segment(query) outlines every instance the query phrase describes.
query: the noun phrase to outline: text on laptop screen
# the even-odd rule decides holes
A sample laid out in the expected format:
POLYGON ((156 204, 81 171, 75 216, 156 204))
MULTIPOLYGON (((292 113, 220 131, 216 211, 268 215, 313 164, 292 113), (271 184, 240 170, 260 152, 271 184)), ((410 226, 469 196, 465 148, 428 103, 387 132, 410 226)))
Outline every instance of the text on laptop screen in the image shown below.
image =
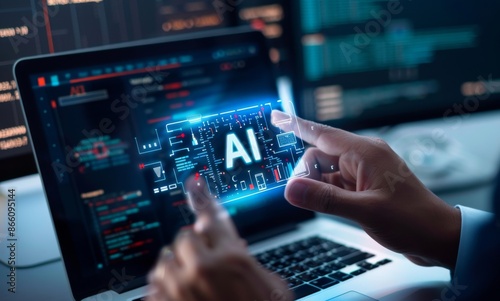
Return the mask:
POLYGON ((99 65, 32 76, 31 80, 38 108, 41 113, 50 153, 52 168, 59 182, 61 191, 67 191, 77 202, 65 202, 64 207, 69 216, 84 222, 81 226, 87 233, 91 243, 80 242, 91 248, 92 256, 82 256, 89 276, 97 270, 119 267, 127 262, 149 258, 148 263, 158 255, 155 251, 172 240, 178 229, 193 222, 193 216, 187 204, 187 197, 183 182, 192 176, 206 182, 211 194, 226 206, 235 219, 249 217, 240 213, 268 200, 271 193, 279 193, 290 177, 308 175, 309 167, 299 161, 305 149, 299 133, 282 131, 271 123, 271 112, 275 109, 286 109, 291 119, 280 122, 294 122, 294 109, 291 103, 279 100, 271 72, 263 73, 267 66, 258 55, 263 53, 259 45, 249 42, 221 48, 207 47, 187 53, 169 53, 165 55, 99 65))

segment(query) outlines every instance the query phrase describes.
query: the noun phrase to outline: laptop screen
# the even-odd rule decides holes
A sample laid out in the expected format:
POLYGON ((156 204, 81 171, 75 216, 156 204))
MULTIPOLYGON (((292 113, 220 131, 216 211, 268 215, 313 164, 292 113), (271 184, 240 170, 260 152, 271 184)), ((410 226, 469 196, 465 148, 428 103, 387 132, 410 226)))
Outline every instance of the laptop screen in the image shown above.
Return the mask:
POLYGON ((105 289, 115 289, 106 286, 113 273, 126 268, 127 274, 139 278, 145 275, 154 262, 161 247, 171 242, 179 229, 193 222, 194 217, 188 206, 184 183, 190 176, 205 181, 212 195, 228 209, 242 234, 247 235, 308 218, 310 214, 291 207, 283 198, 283 189, 289 177, 307 175, 309 167, 299 162, 305 147, 294 132, 285 133, 270 123, 270 114, 273 109, 287 110, 293 120, 293 104, 279 99, 265 41, 259 33, 249 32, 224 35, 65 55, 22 62, 16 68, 26 114, 55 224, 74 293, 83 296, 105 289), (23 70, 34 70, 25 76, 23 70))

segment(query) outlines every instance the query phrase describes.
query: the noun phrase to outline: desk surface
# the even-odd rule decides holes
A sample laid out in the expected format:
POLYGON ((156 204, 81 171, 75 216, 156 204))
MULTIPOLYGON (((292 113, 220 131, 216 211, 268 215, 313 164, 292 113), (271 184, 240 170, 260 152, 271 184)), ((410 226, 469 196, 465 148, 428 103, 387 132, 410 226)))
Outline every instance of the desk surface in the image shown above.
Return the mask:
MULTIPOLYGON (((18 197, 18 248, 18 263, 23 265, 60 256, 52 226, 44 198, 40 195, 22 203, 18 197)), ((409 128, 417 126, 421 129, 427 129, 442 128, 455 139, 459 140, 466 150, 481 160, 477 163, 483 166, 488 166, 487 170, 491 173, 491 166, 498 166, 500 150, 500 140, 497 132, 500 127, 500 112, 479 114, 464 120, 458 129, 453 128, 441 121, 429 121, 412 124, 409 128)), ((17 285, 15 294, 8 293, 5 279, 9 268, 0 265, 0 300, 50 300, 54 301, 65 300, 73 300, 62 262, 58 262, 30 269, 22 269, 16 271, 17 285)), ((490 198, 493 190, 492 183, 486 182, 464 190, 443 192, 437 194, 451 205, 460 204, 485 210, 491 210, 490 198)), ((0 229, 5 229, 6 219, 6 208, 5 199, 0 198, 0 229)), ((6 233, 0 232, 0 259, 5 260, 6 240, 6 233)), ((367 131, 362 134, 374 135, 386 138, 377 131, 367 131)))

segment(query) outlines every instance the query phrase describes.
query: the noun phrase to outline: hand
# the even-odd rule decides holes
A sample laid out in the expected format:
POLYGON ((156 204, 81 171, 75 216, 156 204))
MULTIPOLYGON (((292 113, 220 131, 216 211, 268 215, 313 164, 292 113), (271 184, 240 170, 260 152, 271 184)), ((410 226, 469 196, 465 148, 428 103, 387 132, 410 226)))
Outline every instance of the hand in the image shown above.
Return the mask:
POLYGON ((180 233, 172 246, 163 249, 158 263, 150 274, 151 294, 148 298, 149 301, 256 301, 292 301, 293 297, 285 282, 278 277, 263 269, 247 251, 246 243, 240 238, 227 212, 210 196, 202 182, 198 182, 191 179, 187 183, 186 187, 190 195, 190 204, 197 216, 196 222, 192 230, 185 230, 180 233))
MULTIPOLYGON (((455 265, 460 237, 461 219, 460 211, 448 205, 427 189, 409 169, 403 160, 382 140, 360 136, 337 129, 298 118, 297 124, 290 123, 277 125, 284 131, 294 131, 300 135, 303 140, 314 146, 306 151, 302 160, 307 163, 311 171, 310 178, 295 178, 288 183, 285 192, 285 197, 292 205, 311 210, 341 216, 358 222, 367 233, 380 244, 396 252, 401 253, 418 265, 437 265, 452 269, 455 265)), ((272 121, 284 120, 283 113, 273 110, 272 121)))

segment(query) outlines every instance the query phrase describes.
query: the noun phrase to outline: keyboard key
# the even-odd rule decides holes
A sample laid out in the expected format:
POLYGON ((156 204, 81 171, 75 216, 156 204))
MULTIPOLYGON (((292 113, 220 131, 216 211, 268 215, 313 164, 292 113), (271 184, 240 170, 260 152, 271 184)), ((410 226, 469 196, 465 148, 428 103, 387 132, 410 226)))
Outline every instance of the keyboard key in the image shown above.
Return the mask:
POLYGON ((273 268, 271 264, 269 263, 262 266, 264 267, 264 268, 268 270, 272 270, 273 268))
POLYGON ((338 262, 333 262, 331 263, 327 264, 326 263, 325 268, 332 270, 330 271, 336 271, 341 269, 345 267, 346 267, 346 265, 338 262))
POLYGON ((304 261, 297 258, 291 257, 287 257, 285 261, 288 266, 292 266, 293 265, 301 262, 304 261))
POLYGON ((384 265, 393 261, 389 259, 384 259, 379 261, 375 264, 380 265, 384 265))
POLYGON ((268 257, 270 262, 273 261, 280 261, 282 258, 282 256, 269 255, 269 257, 268 257))
POLYGON ((303 239, 305 240, 301 240, 297 242, 299 246, 300 247, 304 248, 308 248, 311 247, 310 239, 303 239))
POLYGON ((356 270, 352 272, 351 271, 351 275, 356 276, 360 275, 366 272, 367 271, 363 269, 360 269, 356 270))
POLYGON ((309 246, 305 246, 298 242, 290 244, 286 247, 292 252, 295 253, 301 251, 306 250, 310 247, 309 246))
POLYGON ((288 286, 290 289, 295 287, 304 283, 303 281, 294 277, 287 279, 288 286))
POLYGON ((373 254, 372 254, 364 252, 360 253, 357 253, 357 254, 346 257, 344 257, 339 261, 343 263, 343 264, 350 265, 374 256, 373 254))
POLYGON ((295 277, 297 277, 297 278, 307 282, 311 281, 319 277, 319 275, 313 272, 305 272, 307 273, 303 273, 295 277))
POLYGON ((323 277, 310 282, 310 284, 311 284, 322 289, 325 289, 341 282, 338 281, 333 279, 323 277))
POLYGON ((358 266, 366 270, 371 270, 375 268, 379 267, 379 265, 373 264, 366 262, 362 262, 358 263, 358 266))
POLYGON ((330 272, 334 271, 326 267, 320 267, 315 269, 314 268, 313 272, 321 276, 322 276, 332 273, 330 272))
POLYGON ((359 252, 361 252, 357 249, 353 248, 343 247, 344 248, 335 249, 332 254, 333 255, 340 257, 345 257, 352 254, 359 252))
POLYGON ((327 262, 331 262, 336 260, 340 258, 339 256, 335 255, 335 253, 331 252, 329 252, 324 254, 324 261, 327 262))
POLYGON ((314 260, 309 260, 303 263, 306 266, 310 268, 315 268, 320 266, 324 263, 323 262, 319 260, 316 260, 312 259, 314 260))
POLYGON ((275 271, 287 268, 289 266, 285 263, 281 262, 279 262, 276 261, 271 264, 272 270, 276 270, 275 271))
POLYGON ((257 261, 262 265, 265 265, 271 262, 272 260, 267 256, 259 255, 261 256, 256 256, 257 261))
POLYGON ((302 246, 309 248, 315 245, 317 245, 321 243, 323 241, 318 237, 312 237, 305 239, 299 242, 302 246))
POLYGON ((318 246, 314 246, 312 247, 306 251, 310 256, 317 256, 324 253, 328 252, 329 250, 322 248, 324 247, 318 246))
POLYGON ((295 273, 287 269, 285 270, 283 270, 277 273, 284 279, 286 279, 291 277, 295 275, 295 273))
POLYGON ((345 246, 331 241, 326 240, 322 242, 321 245, 322 246, 327 250, 331 250, 336 249, 342 247, 344 247, 345 246))
POLYGON ((299 299, 317 292, 321 290, 313 286, 306 284, 305 284, 294 288, 293 290, 296 299, 299 299))
POLYGON ((301 251, 293 255, 292 256, 292 257, 301 261, 308 259, 310 256, 305 252, 301 251))
POLYGON ((299 274, 304 272, 309 269, 308 268, 302 265, 295 265, 291 267, 290 266, 289 270, 297 274, 299 274))
POLYGON ((285 248, 279 253, 285 256, 290 256, 295 254, 295 252, 291 250, 287 249, 289 248, 285 248))
POLYGON ((277 247, 279 248, 275 248, 270 250, 266 252, 267 255, 272 257, 276 259, 277 260, 281 258, 281 254, 280 251, 281 247, 277 247))
POLYGON ((320 262, 322 264, 331 262, 331 261, 326 254, 322 254, 320 255, 314 259, 316 262, 320 262))
POLYGON ((350 275, 342 272, 336 272, 327 276, 329 277, 339 281, 345 281, 353 277, 353 276, 350 275))
POLYGON ((278 247, 280 248, 273 249, 271 254, 278 257, 288 256, 294 254, 294 252, 289 250, 288 248, 284 247, 278 247))

